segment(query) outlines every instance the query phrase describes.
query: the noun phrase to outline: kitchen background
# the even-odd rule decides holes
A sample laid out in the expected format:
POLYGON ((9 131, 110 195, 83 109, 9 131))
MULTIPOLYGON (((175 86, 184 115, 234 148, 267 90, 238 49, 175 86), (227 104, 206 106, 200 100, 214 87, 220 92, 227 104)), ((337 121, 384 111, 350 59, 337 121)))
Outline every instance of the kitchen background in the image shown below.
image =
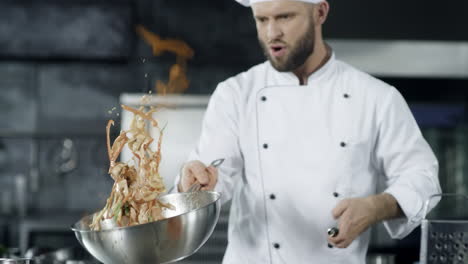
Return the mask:
MULTIPOLYGON (((30 247, 57 248, 78 245, 68 226, 85 214, 102 207, 113 182, 106 173, 108 163, 105 145, 105 124, 109 118, 120 120, 119 102, 122 94, 155 92, 156 83, 169 83, 169 70, 178 64, 190 83, 184 94, 206 97, 215 89, 217 83, 264 60, 256 39, 255 28, 250 9, 242 7, 232 0, 63 0, 52 1, 0 0, 0 244, 7 248, 20 248, 23 252, 30 247), (150 43, 158 34, 162 39, 177 39, 187 44, 175 52, 155 53, 158 41, 150 43), (194 50, 193 57, 180 51, 194 50)), ((423 132, 440 161, 440 177, 444 191, 465 194, 468 186, 467 139, 468 51, 468 2, 463 0, 446 2, 434 1, 371 1, 330 1, 331 11, 324 31, 338 57, 396 86, 408 101, 423 132)), ((420 231, 416 229, 406 240, 391 241, 381 226, 373 231, 370 253, 396 254, 398 263, 412 263, 418 259, 420 231)), ((185 263, 220 263, 225 248, 228 206, 225 206, 214 236, 200 252, 185 263)), ((454 206, 442 206, 436 213, 447 216, 464 207, 462 202, 454 206)))

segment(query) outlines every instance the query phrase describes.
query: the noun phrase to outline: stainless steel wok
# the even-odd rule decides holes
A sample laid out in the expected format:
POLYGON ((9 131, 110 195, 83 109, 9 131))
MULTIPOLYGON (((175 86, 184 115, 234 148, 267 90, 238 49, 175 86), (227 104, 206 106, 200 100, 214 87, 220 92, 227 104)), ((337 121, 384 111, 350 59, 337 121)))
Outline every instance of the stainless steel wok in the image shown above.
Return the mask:
POLYGON ((176 210, 165 210, 164 215, 166 219, 150 223, 130 227, 116 228, 98 231, 89 230, 89 225, 92 221, 92 215, 86 216, 74 225, 72 229, 80 243, 96 258, 106 264, 153 264, 168 263, 183 259, 195 253, 208 239, 212 233, 218 220, 220 211, 220 193, 213 192, 197 191, 199 192, 170 194, 160 197, 161 201, 175 206, 176 210))

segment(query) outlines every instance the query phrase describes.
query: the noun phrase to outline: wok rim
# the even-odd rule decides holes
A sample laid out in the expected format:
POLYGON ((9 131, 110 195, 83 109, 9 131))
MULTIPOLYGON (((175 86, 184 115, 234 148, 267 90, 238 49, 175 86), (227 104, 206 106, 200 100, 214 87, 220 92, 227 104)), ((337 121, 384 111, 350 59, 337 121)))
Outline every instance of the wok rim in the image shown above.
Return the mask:
MULTIPOLYGON (((201 210, 213 204, 218 202, 220 199, 222 194, 220 192, 212 191, 202 191, 204 192, 216 195, 216 199, 213 201, 209 203, 204 206, 198 208, 178 215, 151 222, 146 223, 144 224, 140 224, 132 226, 124 227, 118 227, 109 229, 99 230, 98 231, 94 230, 84 230, 76 228, 77 224, 81 222, 84 219, 93 215, 95 213, 87 215, 83 217, 78 221, 73 224, 70 228, 72 231, 80 233, 99 233, 115 231, 124 229, 126 230, 138 228, 142 228, 148 225, 148 226, 153 224, 171 220, 172 219, 178 217, 201 210)), ((164 196, 178 194, 189 194, 187 193, 171 193, 167 194, 162 195, 164 196)))

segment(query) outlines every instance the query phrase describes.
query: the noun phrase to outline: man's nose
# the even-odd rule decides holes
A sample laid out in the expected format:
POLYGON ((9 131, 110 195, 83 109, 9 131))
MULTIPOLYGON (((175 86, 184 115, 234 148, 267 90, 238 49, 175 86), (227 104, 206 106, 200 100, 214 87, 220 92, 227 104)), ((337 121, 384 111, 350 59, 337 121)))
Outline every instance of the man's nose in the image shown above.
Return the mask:
POLYGON ((280 27, 274 22, 272 22, 268 24, 267 29, 267 37, 269 41, 276 40, 276 39, 280 39, 283 35, 283 33, 280 27))

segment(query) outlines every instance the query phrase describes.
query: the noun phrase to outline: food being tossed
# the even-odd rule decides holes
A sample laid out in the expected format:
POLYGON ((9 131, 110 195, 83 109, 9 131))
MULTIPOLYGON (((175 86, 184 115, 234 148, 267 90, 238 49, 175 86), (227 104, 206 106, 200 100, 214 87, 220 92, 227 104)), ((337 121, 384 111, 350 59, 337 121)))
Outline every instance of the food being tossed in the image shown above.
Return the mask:
POLYGON ((161 145, 164 128, 161 128, 158 123, 153 117, 153 113, 158 109, 152 106, 147 112, 143 106, 137 109, 128 106, 122 105, 123 109, 134 114, 129 130, 121 132, 111 145, 110 130, 114 124, 114 120, 109 120, 106 129, 108 154, 110 162, 109 173, 114 182, 110 196, 107 200, 105 207, 99 212, 94 215, 90 228, 97 231, 102 229, 102 222, 106 220, 112 220, 115 227, 124 227, 147 223, 163 219, 162 210, 167 209, 175 209, 172 205, 163 203, 158 200, 159 195, 167 191, 159 172, 159 167, 161 160, 161 145), (133 159, 129 163, 120 162, 116 162, 125 145, 127 145, 133 155, 133 159), (159 133, 156 150, 152 151, 151 146, 154 141, 149 132, 149 125, 158 129, 159 133))

